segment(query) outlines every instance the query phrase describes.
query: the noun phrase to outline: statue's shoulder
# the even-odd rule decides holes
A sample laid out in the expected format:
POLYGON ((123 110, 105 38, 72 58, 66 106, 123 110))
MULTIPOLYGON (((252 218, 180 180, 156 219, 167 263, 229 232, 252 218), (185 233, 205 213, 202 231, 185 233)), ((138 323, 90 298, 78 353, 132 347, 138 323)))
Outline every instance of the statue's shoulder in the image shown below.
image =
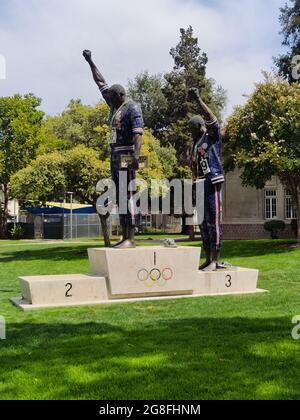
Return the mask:
POLYGON ((131 99, 130 99, 127 104, 126 109, 127 111, 135 113, 140 114, 142 113, 141 109, 141 105, 138 103, 131 99))
POLYGON ((140 104, 136 102, 132 99, 129 99, 127 105, 128 107, 133 108, 140 108, 140 104))

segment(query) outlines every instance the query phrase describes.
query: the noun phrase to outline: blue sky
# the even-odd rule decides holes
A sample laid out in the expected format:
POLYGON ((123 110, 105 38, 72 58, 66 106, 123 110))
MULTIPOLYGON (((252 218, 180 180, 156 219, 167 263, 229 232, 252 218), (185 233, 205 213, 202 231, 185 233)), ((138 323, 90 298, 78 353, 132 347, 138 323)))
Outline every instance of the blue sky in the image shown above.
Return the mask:
POLYGON ((110 83, 126 83, 138 73, 147 69, 152 73, 160 73, 171 69, 173 63, 168 51, 178 43, 180 27, 193 26, 201 47, 209 56, 208 76, 213 78, 227 90, 229 100, 226 112, 227 116, 234 106, 242 103, 245 99, 244 94, 249 94, 254 89, 254 83, 262 79, 261 70, 269 71, 273 66, 272 57, 282 52, 279 20, 279 8, 284 5, 286 0, 115 0, 0 0, 0 55, 5 56, 7 64, 7 80, 0 80, 0 96, 31 92, 43 98, 42 108, 49 114, 56 114, 63 110, 71 98, 81 98, 85 104, 95 104, 99 99, 99 94, 91 79, 89 70, 81 55, 83 49, 88 48, 93 51, 95 60, 110 83))

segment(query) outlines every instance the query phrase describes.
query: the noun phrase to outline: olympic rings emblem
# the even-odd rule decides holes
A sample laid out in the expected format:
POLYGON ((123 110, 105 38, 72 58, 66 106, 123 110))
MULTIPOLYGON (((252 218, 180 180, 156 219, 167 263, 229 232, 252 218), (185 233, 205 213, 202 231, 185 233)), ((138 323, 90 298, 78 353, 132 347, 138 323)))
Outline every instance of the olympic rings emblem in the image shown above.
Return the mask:
POLYGON ((160 287, 162 287, 166 285, 168 281, 172 280, 174 276, 174 273, 172 268, 167 267, 162 270, 156 269, 158 268, 154 268, 151 270, 143 269, 139 270, 138 274, 137 275, 139 281, 143 282, 146 287, 151 288, 155 286, 156 285, 160 287))

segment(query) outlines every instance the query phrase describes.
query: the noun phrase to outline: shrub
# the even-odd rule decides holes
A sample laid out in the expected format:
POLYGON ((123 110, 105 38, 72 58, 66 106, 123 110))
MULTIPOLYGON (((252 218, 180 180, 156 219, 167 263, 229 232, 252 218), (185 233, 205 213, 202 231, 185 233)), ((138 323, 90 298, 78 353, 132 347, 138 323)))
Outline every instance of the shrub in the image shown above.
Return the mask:
POLYGON ((11 230, 10 233, 13 240, 19 240, 23 238, 24 238, 24 230, 21 225, 16 224, 11 230))
POLYGON ((279 237, 279 233, 285 229, 285 222, 280 220, 270 220, 272 221, 267 221, 264 225, 264 229, 269 232, 271 233, 271 238, 274 239, 278 239, 279 237))

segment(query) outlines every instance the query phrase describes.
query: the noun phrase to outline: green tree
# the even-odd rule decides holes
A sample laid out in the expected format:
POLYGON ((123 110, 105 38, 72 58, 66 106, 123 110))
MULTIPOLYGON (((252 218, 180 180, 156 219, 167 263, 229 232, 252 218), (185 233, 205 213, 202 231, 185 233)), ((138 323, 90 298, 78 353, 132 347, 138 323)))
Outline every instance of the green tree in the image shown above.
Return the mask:
MULTIPOLYGON (((66 177, 68 181, 68 188, 75 193, 74 197, 78 202, 90 204, 94 206, 100 193, 96 191, 96 187, 99 180, 110 178, 110 163, 108 159, 104 160, 100 160, 96 151, 83 145, 80 145, 66 153, 66 177)), ((101 215, 98 213, 101 225, 105 246, 110 247, 110 239, 108 225, 109 214, 101 215)))
POLYGON ((132 98, 141 104, 143 111, 146 126, 153 131, 154 135, 160 140, 163 145, 171 145, 176 149, 178 163, 175 175, 182 178, 190 176, 190 159, 191 137, 187 131, 187 123, 190 116, 199 113, 195 103, 188 100, 187 93, 190 87, 199 87, 201 95, 218 117, 221 118, 221 113, 226 103, 226 93, 214 80, 206 77, 206 68, 208 60, 207 55, 201 52, 197 38, 193 36, 193 29, 190 25, 187 29, 180 29, 180 41, 176 47, 171 49, 170 53, 174 61, 174 66, 172 71, 163 75, 157 75, 151 76, 147 71, 138 75, 129 85, 129 93, 132 98))
MULTIPOLYGON (((50 152, 54 150, 68 150, 73 148, 78 145, 83 145, 95 151, 100 161, 105 162, 110 156, 108 116, 108 108, 106 104, 100 103, 93 107, 84 105, 79 101, 72 100, 65 111, 61 115, 47 118, 43 125, 43 142, 39 150, 41 154, 50 152)), ((167 178, 172 177, 177 166, 176 153, 173 147, 168 145, 163 147, 158 140, 150 131, 146 129, 143 137, 142 154, 149 157, 149 167, 139 175, 146 179, 157 178, 161 179, 163 177, 167 178)))
MULTIPOLYGON (((110 178, 110 162, 108 158, 104 159, 100 158, 100 152, 82 144, 70 149, 56 151, 38 156, 36 160, 13 176, 11 180, 11 196, 28 202, 29 201, 39 202, 44 205, 48 201, 53 201, 60 200, 66 191, 73 191, 75 200, 81 203, 87 203, 95 206, 99 195, 96 189, 98 181, 110 178)), ((163 179, 167 176, 171 177, 177 163, 175 150, 171 147, 161 147, 158 140, 146 129, 144 136, 142 148, 142 154, 149 158, 149 167, 137 175, 150 183, 150 179, 163 179)), ((110 241, 108 223, 109 214, 104 216, 99 215, 101 225, 105 243, 106 246, 110 246, 110 241)))
POLYGON ((282 27, 282 35, 284 36, 283 45, 289 48, 288 52, 275 59, 275 62, 278 67, 280 76, 281 75, 291 83, 298 81, 300 80, 293 76, 293 68, 296 63, 292 63, 295 56, 300 56, 300 0, 290 0, 281 10, 280 22, 282 27))
POLYGON ((180 41, 176 47, 171 49, 170 53, 174 61, 174 65, 173 70, 165 75, 166 82, 163 88, 163 92, 167 101, 167 107, 165 119, 169 123, 164 131, 162 139, 164 144, 170 144, 174 146, 177 152, 177 156, 180 166, 179 175, 187 174, 190 162, 191 137, 187 131, 187 127, 188 119, 193 115, 198 113, 198 110, 194 103, 188 100, 187 95, 189 88, 194 87, 199 88, 202 97, 220 119, 221 117, 221 112, 226 102, 226 94, 222 88, 216 85, 214 80, 206 77, 206 68, 208 60, 207 55, 201 52, 198 41, 198 38, 193 36, 193 29, 190 25, 187 30, 180 28, 180 41))
POLYGON ((246 104, 237 108, 227 121, 224 152, 224 165, 226 170, 232 170, 236 167, 243 169, 242 180, 245 185, 263 188, 268 180, 277 175, 285 187, 291 191, 298 218, 298 242, 300 246, 300 84, 290 84, 278 78, 267 77, 263 83, 257 84, 255 92, 250 96, 246 104))
MULTIPOLYGON (((11 196, 26 201, 34 201, 44 204, 48 201, 58 201, 64 196, 67 191, 74 190, 74 198, 79 202, 95 205, 99 194, 96 190, 96 186, 99 180, 110 177, 109 161, 100 161, 97 155, 96 151, 83 145, 80 145, 72 149, 62 152, 57 151, 44 155, 40 156, 28 166, 14 175, 11 180, 11 196)), ((110 246, 110 241, 107 223, 108 216, 106 217, 99 215, 106 246, 110 246)))
POLYGON ((131 98, 140 104, 142 108, 145 126, 152 130, 154 135, 158 137, 165 125, 166 125, 165 116, 167 108, 167 101, 163 93, 164 79, 162 75, 150 75, 148 71, 146 71, 136 76, 134 80, 129 82, 128 87, 128 93, 131 98))
POLYGON ((149 167, 143 170, 138 173, 139 177, 140 177, 149 182, 152 179, 162 180, 163 179, 171 179, 174 175, 177 165, 176 153, 175 149, 171 146, 161 146, 159 140, 155 138, 149 130, 144 131, 141 154, 148 157, 149 167))
POLYGON ((44 113, 37 109, 42 101, 30 93, 24 96, 18 95, 11 97, 4 97, 0 98, 0 193, 2 193, 3 199, 0 210, 0 237, 6 237, 7 233, 8 207, 10 192, 10 182, 11 176, 21 169, 28 165, 31 160, 35 158, 40 141, 40 129, 44 113))
MULTIPOLYGON (((190 153, 192 146, 192 139, 187 129, 188 121, 191 116, 199 113, 198 109, 194 102, 190 102, 187 94, 189 89, 196 86, 200 91, 203 99, 210 107, 218 118, 221 119, 221 113, 226 103, 226 92, 212 79, 207 77, 206 70, 208 59, 207 55, 201 51, 198 39, 193 33, 193 29, 190 25, 187 29, 180 29, 180 40, 177 46, 169 51, 174 61, 173 70, 165 75, 165 83, 163 87, 163 92, 167 102, 167 109, 165 113, 165 119, 168 123, 162 133, 161 139, 163 144, 170 144, 176 149, 178 164, 176 176, 180 178, 186 178, 191 176, 190 169, 190 153)), ((183 215, 182 225, 183 227, 183 233, 188 233, 192 239, 193 236, 193 230, 185 225, 186 216, 183 215)))
POLYGON ((39 151, 42 154, 57 149, 69 149, 80 145, 84 145, 97 151, 100 158, 104 160, 109 156, 109 136, 108 115, 109 111, 108 106, 104 103, 99 103, 94 107, 82 104, 80 100, 71 100, 65 111, 60 115, 53 117, 49 117, 44 121, 43 128, 43 142, 39 151))
MULTIPOLYGON (((159 75, 151 76, 146 72, 138 75, 134 81, 129 83, 129 93, 136 101, 141 103, 147 127, 151 129, 162 145, 173 147, 176 151, 177 164, 174 176, 181 178, 191 177, 190 168, 190 152, 192 145, 191 137, 187 130, 188 119, 199 112, 194 102, 188 100, 187 93, 190 87, 199 87, 201 95, 218 117, 221 118, 221 112, 226 102, 226 93, 221 87, 216 85, 215 80, 206 77, 206 68, 208 60, 207 55, 201 52, 197 38, 193 36, 193 30, 191 26, 186 29, 180 29, 180 41, 176 47, 171 49, 170 53, 174 61, 173 71, 165 74, 163 78, 159 75)), ((185 223, 183 218, 183 228, 185 223)))
POLYGON ((39 156, 26 167, 22 169, 12 176, 11 181, 11 197, 19 199, 26 203, 31 202, 42 203, 40 204, 45 205, 47 201, 59 201, 64 195, 65 191, 68 191, 68 183, 65 172, 65 155, 60 152, 56 151, 51 153, 39 156))

